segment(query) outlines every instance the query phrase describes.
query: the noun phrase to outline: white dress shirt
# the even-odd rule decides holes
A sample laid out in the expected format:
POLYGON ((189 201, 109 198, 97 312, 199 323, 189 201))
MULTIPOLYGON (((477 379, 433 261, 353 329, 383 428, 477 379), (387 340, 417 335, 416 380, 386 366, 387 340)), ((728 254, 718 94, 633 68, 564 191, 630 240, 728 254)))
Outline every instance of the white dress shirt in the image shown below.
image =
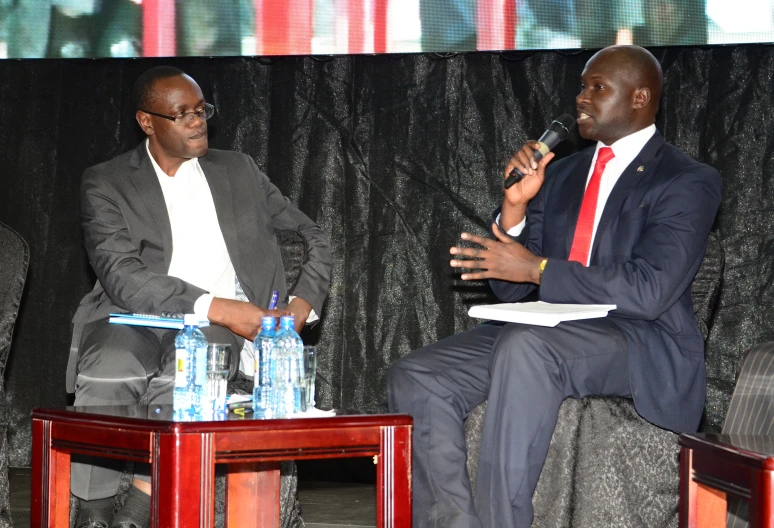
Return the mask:
POLYGON ((216 297, 235 299, 235 271, 231 262, 219 225, 212 195, 208 184, 197 158, 193 158, 183 163, 173 177, 168 176, 159 166, 151 154, 146 141, 146 147, 163 192, 171 227, 173 246, 172 255, 168 274, 210 292, 201 296, 195 303, 194 312, 201 319, 206 319, 212 299, 216 297))
MULTIPOLYGON (((615 157, 607 163, 601 179, 590 248, 592 247, 599 222, 608 198, 618 180, 624 171, 631 163, 655 133, 656 129, 655 124, 633 133, 620 139, 611 145, 615 157)), ((599 149, 605 146, 602 142, 598 142, 592 159, 587 178, 587 186, 593 172, 599 149)), ((508 230, 508 234, 514 237, 520 235, 526 224, 526 217, 520 223, 508 230)), ((589 260, 585 263, 587 267, 592 256, 590 251, 589 260)), ((499 214, 496 221, 500 220, 499 214)))

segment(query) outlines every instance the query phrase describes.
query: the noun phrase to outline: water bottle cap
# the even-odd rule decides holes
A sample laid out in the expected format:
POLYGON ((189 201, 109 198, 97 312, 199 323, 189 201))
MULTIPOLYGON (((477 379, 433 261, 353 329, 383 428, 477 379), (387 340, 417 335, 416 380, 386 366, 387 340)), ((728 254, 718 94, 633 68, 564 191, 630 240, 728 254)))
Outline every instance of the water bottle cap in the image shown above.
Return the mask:
POLYGON ((294 316, 290 315, 291 316, 283 315, 280 319, 280 323, 281 327, 294 326, 294 316))
POLYGON ((276 318, 272 316, 264 316, 262 319, 262 327, 267 328, 274 328, 276 324, 276 318))
POLYGON ((185 314, 184 317, 184 325, 189 326, 198 326, 200 322, 199 317, 195 314, 185 314))

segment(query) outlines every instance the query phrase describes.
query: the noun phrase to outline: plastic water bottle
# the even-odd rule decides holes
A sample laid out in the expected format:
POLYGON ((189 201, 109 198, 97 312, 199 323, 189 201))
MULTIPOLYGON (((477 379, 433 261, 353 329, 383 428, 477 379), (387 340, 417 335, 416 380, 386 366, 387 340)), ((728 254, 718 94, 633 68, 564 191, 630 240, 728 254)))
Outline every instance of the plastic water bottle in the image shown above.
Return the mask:
POLYGON ((294 330, 294 316, 281 316, 280 321, 280 329, 277 334, 276 339, 278 358, 278 379, 282 385, 282 389, 278 389, 278 395, 281 400, 280 404, 281 410, 286 416, 295 413, 306 411, 306 390, 303 363, 303 343, 299 335, 294 330))
POLYGON ((254 342, 255 357, 254 372, 253 403, 254 417, 259 418, 273 418, 275 410, 274 382, 276 375, 276 348, 275 344, 276 328, 276 319, 271 316, 262 317, 262 328, 254 342))
POLYGON ((294 411, 294 397, 291 373, 291 364, 287 351, 280 347, 275 338, 275 374, 273 385, 273 418, 285 418, 291 416, 294 411))
POLYGON ((175 340, 176 356, 175 382, 173 400, 173 408, 175 419, 180 420, 193 420, 202 416, 202 406, 205 398, 207 341, 205 336, 198 327, 199 321, 195 314, 184 314, 184 327, 178 334, 175 340))

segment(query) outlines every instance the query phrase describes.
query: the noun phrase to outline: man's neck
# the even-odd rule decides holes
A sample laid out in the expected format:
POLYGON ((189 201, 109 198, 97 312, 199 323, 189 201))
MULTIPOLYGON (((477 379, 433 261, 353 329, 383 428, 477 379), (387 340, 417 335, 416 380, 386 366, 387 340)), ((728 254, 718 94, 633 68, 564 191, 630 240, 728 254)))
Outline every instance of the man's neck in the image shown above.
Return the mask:
POLYGON ((150 155, 151 155, 156 163, 167 176, 174 177, 182 164, 189 160, 182 158, 170 158, 165 156, 153 141, 149 141, 148 147, 150 155))

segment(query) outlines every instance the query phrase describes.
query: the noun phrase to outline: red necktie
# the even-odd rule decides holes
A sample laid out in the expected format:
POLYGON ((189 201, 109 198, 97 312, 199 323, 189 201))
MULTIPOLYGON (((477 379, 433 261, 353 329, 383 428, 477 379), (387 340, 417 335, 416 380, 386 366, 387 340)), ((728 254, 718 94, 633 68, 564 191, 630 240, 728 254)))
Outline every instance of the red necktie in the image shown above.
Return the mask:
POLYGON ((607 163, 616 156, 610 147, 601 147, 598 152, 594 169, 586 189, 583 199, 568 260, 575 261, 587 266, 592 238, 601 179, 607 163))

